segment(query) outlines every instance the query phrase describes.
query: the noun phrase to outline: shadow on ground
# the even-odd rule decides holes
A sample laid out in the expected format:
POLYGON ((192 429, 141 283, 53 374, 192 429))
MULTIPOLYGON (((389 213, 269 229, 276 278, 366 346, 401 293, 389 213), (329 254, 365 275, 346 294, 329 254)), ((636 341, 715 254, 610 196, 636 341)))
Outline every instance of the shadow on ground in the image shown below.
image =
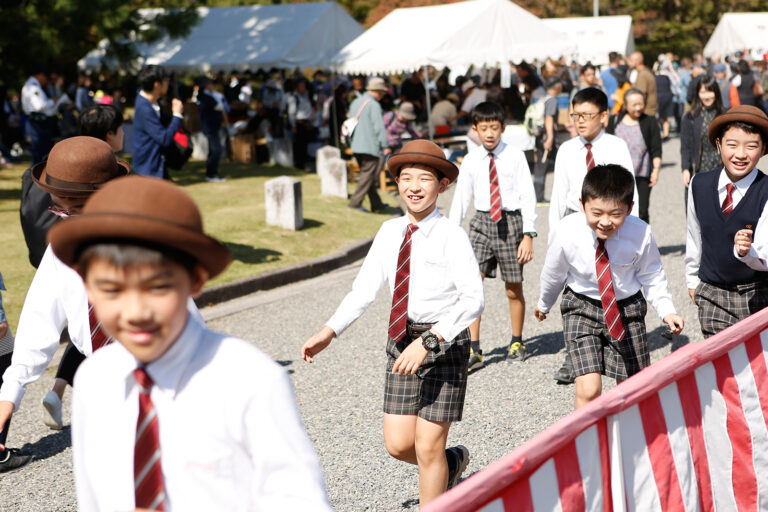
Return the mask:
MULTIPOLYGON (((228 180, 233 180, 252 177, 265 177, 270 178, 282 176, 288 176, 297 177, 306 176, 306 172, 298 169, 281 167, 282 166, 269 166, 253 164, 239 163, 227 163, 225 166, 223 162, 220 168, 220 173, 228 180)), ((188 162, 181 171, 170 171, 173 182, 179 185, 183 186, 205 182, 205 162, 188 162)))
POLYGON ((244 244, 228 242, 224 242, 224 243, 230 251, 234 260, 249 264, 256 264, 275 261, 279 260, 283 253, 271 249, 257 248, 244 244))
POLYGON ((61 431, 55 432, 45 436, 33 443, 27 443, 20 449, 25 453, 34 455, 34 460, 44 460, 59 454, 68 448, 71 444, 71 439, 70 426, 65 426, 61 431))
POLYGON ((662 256, 664 255, 671 254, 675 253, 684 254, 686 246, 683 244, 677 245, 665 246, 659 247, 659 251, 662 256))

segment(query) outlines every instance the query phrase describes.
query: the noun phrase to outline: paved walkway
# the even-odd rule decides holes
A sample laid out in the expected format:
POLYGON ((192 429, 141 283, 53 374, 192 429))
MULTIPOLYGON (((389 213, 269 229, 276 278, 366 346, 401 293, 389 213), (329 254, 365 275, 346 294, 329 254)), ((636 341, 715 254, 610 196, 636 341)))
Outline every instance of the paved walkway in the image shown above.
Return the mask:
MULTIPOLYGON (((319 453, 332 503, 339 510, 415 510, 418 505, 417 470, 386 455, 380 430, 385 360, 384 347, 390 298, 383 291, 366 314, 310 366, 301 361, 298 349, 306 338, 323 325, 349 289, 360 263, 306 281, 231 301, 203 311, 212 328, 249 340, 285 367, 291 375, 306 427, 319 453)), ((479 470, 572 411, 573 387, 557 386, 551 377, 563 360, 559 307, 544 324, 536 322, 531 313, 539 291, 538 277, 545 255, 547 235, 547 207, 540 207, 534 259, 525 269, 525 290, 529 310, 524 333, 531 356, 524 364, 508 364, 502 359, 511 333, 502 283, 495 279, 486 282, 486 309, 481 336, 487 367, 471 375, 463 420, 452 427, 448 442, 465 444, 472 453, 467 475, 479 470)), ((8 444, 33 450, 39 458, 22 470, 0 477, 0 508, 4 511, 75 511, 68 427, 58 434, 48 430, 39 420, 40 400, 52 383, 52 370, 28 389, 21 409, 15 418, 8 444)), ((678 138, 664 143, 664 168, 651 196, 651 224, 661 251, 676 306, 688 325, 672 342, 660 336, 663 326, 650 307, 647 322, 654 362, 683 344, 701 339, 695 308, 688 299, 683 277, 683 258, 685 239, 683 189, 680 179, 678 138)), ((65 399, 65 423, 69 422, 69 390, 65 399)))

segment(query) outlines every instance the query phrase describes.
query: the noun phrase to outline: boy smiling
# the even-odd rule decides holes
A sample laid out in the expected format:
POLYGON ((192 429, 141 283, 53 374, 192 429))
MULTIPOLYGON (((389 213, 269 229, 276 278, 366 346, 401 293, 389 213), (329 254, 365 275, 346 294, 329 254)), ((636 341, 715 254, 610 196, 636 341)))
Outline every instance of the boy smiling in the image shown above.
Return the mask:
POLYGON ((686 279, 690 297, 698 307, 699 317, 703 335, 707 338, 768 305, 768 247, 765 205, 768 200, 768 179, 756 166, 768 147, 768 116, 756 107, 741 105, 733 108, 713 120, 710 124, 708 135, 711 144, 717 148, 724 165, 720 172, 699 173, 691 181, 688 204, 686 258, 686 279))

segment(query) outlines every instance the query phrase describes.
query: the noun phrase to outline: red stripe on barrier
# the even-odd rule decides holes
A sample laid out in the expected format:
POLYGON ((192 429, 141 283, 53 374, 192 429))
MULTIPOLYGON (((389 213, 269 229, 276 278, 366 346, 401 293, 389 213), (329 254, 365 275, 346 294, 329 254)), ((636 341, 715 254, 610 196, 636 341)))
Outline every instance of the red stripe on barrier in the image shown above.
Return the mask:
POLYGON ((739 511, 750 511, 757 510, 757 483, 753 460, 751 434, 742 406, 739 388, 732 368, 729 356, 727 354, 713 361, 716 374, 717 386, 725 402, 727 414, 726 425, 733 452, 732 457, 732 483, 736 504, 739 511))
POLYGON ((756 386, 766 427, 768 428, 768 373, 760 335, 756 335, 745 343, 745 347, 756 386))
POLYGON ((561 504, 563 512, 580 512, 585 510, 585 499, 582 478, 580 471, 578 454, 574 440, 560 450, 554 455, 554 461, 557 478, 561 504))
POLYGON ((703 433, 701 405, 697 386, 694 374, 690 374, 677 382, 678 391, 685 421, 696 476, 700 507, 701 512, 708 512, 714 509, 714 505, 711 482, 707 451, 703 433))
POLYGON ((607 430, 607 420, 604 418, 597 422, 597 427, 601 466, 602 488, 603 494, 602 498, 603 508, 603 512, 613 512, 613 506, 611 486, 610 451, 607 430))
POLYGON ((640 414, 652 469, 661 504, 662 510, 685 510, 681 488, 669 438, 668 431, 660 399, 657 393, 638 404, 640 414))
POLYGON ((528 480, 522 480, 510 488, 502 497, 503 504, 505 512, 514 512, 518 511, 523 512, 533 512, 534 510, 531 490, 530 489, 530 485, 528 480))

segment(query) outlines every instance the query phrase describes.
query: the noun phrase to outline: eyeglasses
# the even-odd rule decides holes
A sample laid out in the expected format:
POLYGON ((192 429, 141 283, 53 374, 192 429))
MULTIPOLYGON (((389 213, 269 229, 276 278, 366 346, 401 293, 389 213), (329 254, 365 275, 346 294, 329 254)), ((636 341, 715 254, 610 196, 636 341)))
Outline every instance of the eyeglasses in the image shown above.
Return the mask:
POLYGON ((579 122, 588 121, 601 114, 601 111, 596 113, 570 113, 569 116, 573 121, 578 120, 579 122))

